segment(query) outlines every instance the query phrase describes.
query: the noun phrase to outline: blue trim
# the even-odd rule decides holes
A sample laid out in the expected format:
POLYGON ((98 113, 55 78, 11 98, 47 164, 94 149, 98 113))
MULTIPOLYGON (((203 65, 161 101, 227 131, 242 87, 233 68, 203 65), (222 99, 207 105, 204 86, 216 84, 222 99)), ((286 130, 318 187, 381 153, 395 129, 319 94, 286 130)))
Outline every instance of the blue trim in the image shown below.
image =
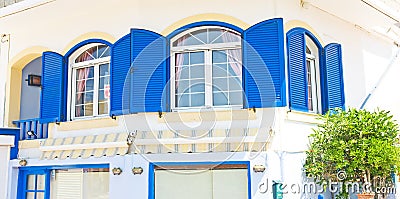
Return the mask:
POLYGON ((148 199, 155 199, 155 184, 154 167, 157 166, 172 166, 197 165, 236 165, 243 164, 247 165, 248 189, 248 199, 252 199, 251 184, 251 176, 250 161, 226 161, 222 162, 219 161, 215 162, 150 162, 149 165, 149 176, 148 199))
POLYGON ((68 57, 78 49, 83 46, 91 43, 100 43, 108 45, 110 48, 114 45, 113 44, 107 41, 102 39, 98 39, 94 38, 95 39, 88 39, 80 42, 71 48, 64 56, 68 58, 70 58, 68 57))
POLYGON ((201 22, 196 22, 188 24, 177 29, 165 37, 169 40, 178 34, 183 32, 189 29, 202 26, 218 26, 228 28, 233 30, 236 31, 241 34, 243 33, 243 29, 242 29, 239 27, 225 22, 215 21, 199 21, 201 22))

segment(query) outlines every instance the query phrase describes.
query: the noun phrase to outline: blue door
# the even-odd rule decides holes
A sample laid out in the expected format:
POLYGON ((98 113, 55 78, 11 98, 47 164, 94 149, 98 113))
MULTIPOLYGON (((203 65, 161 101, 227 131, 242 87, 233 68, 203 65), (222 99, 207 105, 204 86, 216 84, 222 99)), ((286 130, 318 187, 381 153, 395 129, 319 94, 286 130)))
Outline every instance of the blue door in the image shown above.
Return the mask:
POLYGON ((50 170, 44 169, 35 169, 33 170, 20 170, 20 176, 19 174, 20 179, 18 189, 18 199, 49 199, 50 197, 50 170))

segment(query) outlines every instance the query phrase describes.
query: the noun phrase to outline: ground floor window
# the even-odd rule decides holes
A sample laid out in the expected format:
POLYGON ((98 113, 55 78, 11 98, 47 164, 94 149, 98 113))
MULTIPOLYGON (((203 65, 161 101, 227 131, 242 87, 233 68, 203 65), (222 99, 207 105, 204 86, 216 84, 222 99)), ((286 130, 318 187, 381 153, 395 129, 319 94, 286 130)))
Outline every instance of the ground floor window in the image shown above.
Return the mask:
POLYGON ((51 188, 51 198, 58 199, 60 198, 65 199, 109 199, 109 169, 107 168, 105 169, 69 169, 57 170, 53 171, 53 177, 50 184, 51 188))
POLYGON ((109 177, 110 175, 109 168, 64 168, 60 167, 56 168, 46 167, 47 168, 39 167, 24 167, 20 172, 20 176, 18 194, 18 199, 97 199, 109 199, 109 177))
POLYGON ((249 180, 248 173, 248 166, 245 164, 241 165, 205 165, 183 166, 158 166, 154 167, 154 199, 168 199, 172 198, 177 199, 184 199, 188 198, 195 199, 244 199, 248 198, 249 188, 248 184, 249 180))

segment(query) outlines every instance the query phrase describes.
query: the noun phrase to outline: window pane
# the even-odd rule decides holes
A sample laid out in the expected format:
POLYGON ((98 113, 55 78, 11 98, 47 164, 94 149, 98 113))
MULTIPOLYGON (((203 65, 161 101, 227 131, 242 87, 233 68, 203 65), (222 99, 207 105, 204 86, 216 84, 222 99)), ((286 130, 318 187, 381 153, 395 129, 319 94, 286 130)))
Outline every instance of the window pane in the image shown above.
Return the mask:
POLYGON ((204 69, 204 65, 197 65, 195 66, 191 66, 190 71, 190 77, 193 78, 204 78, 205 73, 204 69))
POLYGON ((177 66, 188 65, 189 63, 189 53, 177 53, 175 56, 175 66, 177 66))
POLYGON ((89 72, 87 78, 93 78, 94 76, 94 67, 92 66, 88 68, 89 72))
POLYGON ((37 190, 45 190, 45 175, 37 175, 37 190))
POLYGON ((224 105, 228 105, 228 103, 227 94, 223 92, 216 92, 214 93, 213 94, 213 105, 216 106, 224 105))
POLYGON ((227 64, 213 64, 213 69, 212 74, 213 72, 212 76, 215 77, 225 77, 227 76, 226 67, 227 69, 227 64))
POLYGON ((100 45, 98 48, 98 58, 100 58, 110 56, 110 51, 108 46, 106 45, 100 45))
POLYGON ((109 86, 109 76, 105 76, 107 77, 101 77, 100 80, 99 85, 99 89, 103 89, 106 87, 104 86, 109 86))
POLYGON ((201 29, 203 30, 199 30, 192 32, 192 35, 198 39, 203 43, 207 43, 207 29, 201 29))
POLYGON ((44 192, 37 192, 36 195, 36 199, 44 199, 44 192))
POLYGON ((89 103, 93 103, 93 92, 89 92, 85 93, 85 98, 84 102, 85 104, 89 103))
POLYGON ((193 52, 195 53, 190 53, 190 63, 191 65, 196 64, 203 64, 204 62, 204 52, 193 52))
POLYGON ((77 93, 76 96, 76 101, 75 99, 76 105, 77 105, 85 103, 84 102, 84 93, 77 93))
POLYGON ((231 105, 241 105, 242 103, 242 92, 230 92, 229 95, 229 101, 231 105))
POLYGON ((98 114, 100 115, 104 114, 108 114, 108 102, 103 102, 105 103, 99 103, 99 110, 98 114))
MULTIPOLYGON (((188 34, 183 37, 187 38, 182 41, 183 43, 183 45, 187 46, 194 45, 198 45, 205 44, 199 40, 188 34)), ((176 44, 178 44, 177 42, 176 44)))
POLYGON ((191 93, 196 92, 205 92, 205 86, 204 79, 199 79, 201 80, 191 80, 191 86, 190 91, 191 93))
POLYGON ((27 178, 27 190, 35 190, 36 179, 36 175, 28 175, 27 178))
POLYGON ((177 81, 176 86, 177 93, 180 94, 185 92, 189 92, 189 80, 180 80, 182 81, 177 81))
POLYGON ((189 96, 188 94, 184 94, 182 95, 177 95, 177 100, 176 98, 177 105, 176 103, 177 107, 189 107, 189 96))
POLYGON ((189 79, 189 67, 181 67, 180 69, 179 67, 177 74, 176 73, 176 77, 179 81, 179 79, 189 79))
POLYGON ((224 32, 219 29, 209 29, 209 43, 221 43, 222 41, 221 37, 220 37, 222 32, 224 32), (218 42, 218 38, 219 40, 221 42, 218 42))
POLYGON ((94 80, 92 79, 88 79, 90 80, 86 80, 86 91, 89 91, 94 90, 94 80))
POLYGON ((80 106, 76 106, 75 109, 75 117, 79 117, 84 116, 84 106, 82 105, 78 105, 80 106))
POLYGON ((204 93, 201 93, 197 94, 192 94, 191 97, 191 106, 204 106, 205 104, 205 97, 204 93))
POLYGON ((231 78, 233 77, 229 78, 229 89, 230 91, 235 90, 242 90, 242 87, 241 83, 238 78, 231 78))
POLYGON ((85 105, 85 116, 92 116, 93 114, 93 104, 88 104, 90 105, 85 105))
POLYGON ((83 177, 83 188, 82 186, 83 194, 83 199, 108 199, 109 197, 109 184, 110 184, 109 180, 110 176, 109 171, 89 171, 85 172, 84 170, 83 177))
POLYGON ((35 199, 35 192, 27 192, 26 195, 26 199, 35 199))
POLYGON ((213 91, 227 91, 228 89, 228 87, 227 78, 214 78, 213 81, 213 91))
POLYGON ((213 65, 215 63, 222 63, 227 62, 227 56, 225 52, 223 51, 213 51, 212 54, 212 61, 213 65))
POLYGON ((109 75, 109 63, 105 64, 101 64, 99 67, 100 71, 100 76, 104 76, 109 75))

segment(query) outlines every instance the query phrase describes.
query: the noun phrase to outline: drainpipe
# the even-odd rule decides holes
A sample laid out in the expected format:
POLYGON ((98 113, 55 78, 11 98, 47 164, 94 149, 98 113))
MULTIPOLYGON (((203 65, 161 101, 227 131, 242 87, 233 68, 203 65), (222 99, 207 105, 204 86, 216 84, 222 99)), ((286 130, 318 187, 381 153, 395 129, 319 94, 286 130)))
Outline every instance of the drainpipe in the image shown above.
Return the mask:
POLYGON ((389 70, 394 64, 399 55, 400 51, 399 45, 397 44, 396 43, 397 49, 397 50, 396 54, 392 57, 390 62, 388 66, 386 68, 384 72, 378 80, 377 82, 367 96, 360 107, 360 109, 363 109, 370 98, 380 84, 384 77, 385 77, 389 70))
POLYGON ((6 126, 5 122, 5 118, 6 98, 6 89, 7 81, 6 83, 8 72, 7 74, 9 62, 10 44, 10 35, 8 34, 2 34, 0 37, 0 115, 0 127, 4 127, 6 126))

